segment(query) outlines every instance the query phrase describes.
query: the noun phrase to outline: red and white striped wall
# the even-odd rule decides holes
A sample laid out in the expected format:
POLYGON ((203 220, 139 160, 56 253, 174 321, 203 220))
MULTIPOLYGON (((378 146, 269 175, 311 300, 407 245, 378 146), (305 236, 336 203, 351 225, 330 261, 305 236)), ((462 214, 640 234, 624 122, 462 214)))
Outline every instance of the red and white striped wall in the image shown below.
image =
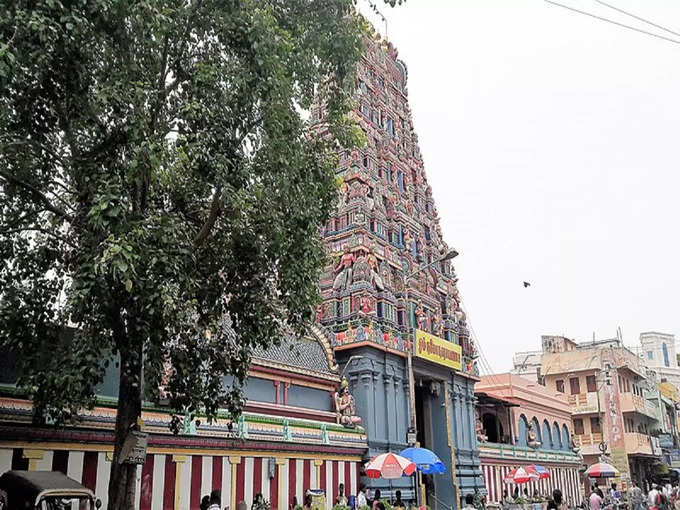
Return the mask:
MULTIPOLYGON (((249 452, 229 452, 221 456, 203 452, 199 454, 188 451, 181 453, 149 453, 145 463, 137 469, 137 502, 135 506, 141 510, 193 510, 199 508, 201 497, 216 489, 221 490, 223 507, 228 506, 234 510, 237 502, 244 500, 250 509, 255 494, 261 493, 270 501, 272 509, 289 510, 295 496, 299 504, 303 504, 304 492, 308 489, 323 489, 326 493, 326 508, 331 510, 340 484, 344 484, 346 495, 358 493, 360 459, 344 460, 328 460, 317 454, 314 458, 291 458, 262 456, 249 452)), ((10 469, 58 470, 93 490, 107 508, 111 452, 41 449, 37 445, 30 448, 0 449, 0 474, 10 469)))
MULTIPOLYGON (((567 503, 572 507, 581 503, 582 499, 580 480, 577 467, 556 467, 544 466, 551 473, 549 478, 518 485, 517 486, 522 494, 526 488, 531 497, 536 489, 540 495, 550 495, 554 489, 560 489, 567 503)), ((503 491, 507 489, 509 494, 513 494, 516 484, 509 484, 502 482, 510 471, 518 466, 512 465, 487 463, 483 462, 481 467, 487 490, 489 502, 501 502, 503 498, 503 491)))

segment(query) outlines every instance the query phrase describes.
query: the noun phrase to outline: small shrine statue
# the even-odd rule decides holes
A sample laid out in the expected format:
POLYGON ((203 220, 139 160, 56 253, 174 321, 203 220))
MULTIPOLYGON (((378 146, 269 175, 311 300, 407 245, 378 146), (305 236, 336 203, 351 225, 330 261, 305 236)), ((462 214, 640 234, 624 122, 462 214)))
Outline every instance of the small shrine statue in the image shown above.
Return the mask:
POLYGON ((529 447, 534 448, 538 448, 541 446, 541 442, 538 439, 533 423, 529 423, 527 431, 527 443, 529 447))
POLYGON ((371 269, 371 282, 376 288, 380 292, 384 291, 384 285, 383 280, 379 273, 379 266, 377 257, 375 254, 375 250, 373 246, 371 246, 367 257, 368 263, 371 269))
POLYGON ((339 263, 335 268, 335 272, 338 273, 334 281, 333 288, 335 290, 339 290, 347 288, 352 282, 352 266, 355 260, 355 256, 350 250, 349 246, 345 245, 343 254, 339 263))
POLYGON ((340 391, 335 393, 336 422, 348 428, 353 428, 361 422, 361 418, 356 415, 356 406, 354 398, 349 392, 347 379, 343 377, 340 386, 340 391))
POLYGON ((576 444, 575 439, 574 433, 572 432, 570 436, 570 448, 574 453, 578 454, 580 450, 579 446, 576 444))
POLYGON ((419 329, 424 330, 426 326, 427 318, 423 305, 422 300, 419 300, 415 313, 416 318, 419 329))
POLYGON ((477 441, 480 442, 486 442, 488 441, 488 437, 484 432, 484 431, 481 419, 480 419, 479 415, 475 415, 475 426, 477 441))
POLYGON ((434 316, 433 321, 432 333, 438 336, 443 337, 444 333, 442 319, 440 309, 436 309, 434 316))

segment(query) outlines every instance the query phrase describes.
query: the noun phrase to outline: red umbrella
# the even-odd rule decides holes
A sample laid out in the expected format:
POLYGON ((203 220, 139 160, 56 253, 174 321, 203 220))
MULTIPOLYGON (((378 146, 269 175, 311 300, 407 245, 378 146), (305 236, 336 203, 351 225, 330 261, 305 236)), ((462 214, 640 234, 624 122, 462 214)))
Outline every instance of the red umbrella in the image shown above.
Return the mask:
POLYGON ((519 467, 509 472, 507 476, 503 479, 505 483, 513 483, 517 484, 526 483, 530 481, 537 480, 541 477, 535 470, 528 467, 519 467))
POLYGON ((587 469, 585 473, 587 477, 594 478, 616 477, 620 476, 620 472, 613 466, 609 464, 600 462, 592 465, 587 469))
POLYGON ((532 464, 528 466, 527 465, 526 469, 534 472, 538 475, 540 479, 545 479, 550 478, 550 474, 549 470, 542 466, 534 464, 532 464))
POLYGON ((416 464, 404 457, 391 453, 387 453, 376 456, 366 464, 365 469, 366 476, 370 478, 376 478, 395 479, 404 476, 410 476, 416 469, 416 464))

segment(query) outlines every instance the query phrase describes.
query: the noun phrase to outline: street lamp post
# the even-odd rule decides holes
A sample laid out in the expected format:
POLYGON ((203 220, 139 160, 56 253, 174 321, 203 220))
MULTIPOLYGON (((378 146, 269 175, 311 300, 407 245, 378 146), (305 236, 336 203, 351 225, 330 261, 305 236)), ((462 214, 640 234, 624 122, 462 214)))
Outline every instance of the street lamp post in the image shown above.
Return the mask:
MULTIPOLYGON (((416 438, 417 431, 415 393, 415 384, 412 357, 412 352, 415 345, 415 326, 408 329, 413 332, 413 337, 414 341, 411 347, 407 352, 407 366, 409 381, 409 397, 410 419, 409 435, 412 435, 414 439, 416 438)), ((435 264, 455 258, 459 254, 455 249, 451 248, 440 258, 421 267, 404 277, 404 283, 406 290, 408 287, 408 280, 420 272, 425 270, 435 264)), ((416 485, 419 486, 420 482, 418 472, 416 474, 416 485)), ((418 491, 416 488, 416 503, 418 504, 418 491)), ((452 466, 452 469, 455 473, 455 466, 452 466)), ((414 444, 409 444, 409 446, 415 446, 415 440, 414 444)), ((409 323, 410 321, 410 310, 409 312, 409 323)))
MULTIPOLYGON (((416 424, 415 397, 415 389, 414 376, 412 362, 412 351, 415 344, 415 334, 413 334, 414 342, 413 346, 407 353, 407 364, 409 379, 410 411, 411 418, 410 421, 410 427, 415 435, 417 428, 416 424)), ((435 264, 452 259, 459 255, 458 251, 452 248, 451 248, 440 258, 431 262, 407 275, 404 278, 404 284, 407 288, 408 280, 420 272, 425 270, 435 264)), ((416 328, 411 328, 409 329, 413 330, 416 328)))

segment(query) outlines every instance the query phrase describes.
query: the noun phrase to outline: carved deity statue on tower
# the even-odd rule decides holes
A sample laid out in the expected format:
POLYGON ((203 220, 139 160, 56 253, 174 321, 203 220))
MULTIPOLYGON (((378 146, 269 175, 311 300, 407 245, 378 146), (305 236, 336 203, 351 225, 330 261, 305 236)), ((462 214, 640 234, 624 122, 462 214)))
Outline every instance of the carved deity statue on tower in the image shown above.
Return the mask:
POLYGON ((339 290, 347 288, 352 282, 352 266, 355 260, 355 256, 350 250, 349 246, 346 245, 342 256, 339 263, 334 270, 337 274, 333 286, 333 290, 339 290))
POLYGON ((347 379, 343 377, 340 386, 340 391, 335 393, 336 422, 348 428, 352 428, 361 423, 361 418, 356 415, 356 406, 354 398, 349 391, 347 379))

